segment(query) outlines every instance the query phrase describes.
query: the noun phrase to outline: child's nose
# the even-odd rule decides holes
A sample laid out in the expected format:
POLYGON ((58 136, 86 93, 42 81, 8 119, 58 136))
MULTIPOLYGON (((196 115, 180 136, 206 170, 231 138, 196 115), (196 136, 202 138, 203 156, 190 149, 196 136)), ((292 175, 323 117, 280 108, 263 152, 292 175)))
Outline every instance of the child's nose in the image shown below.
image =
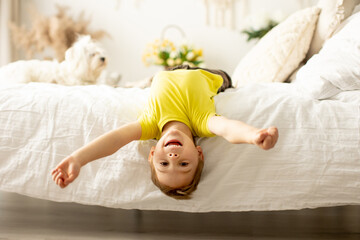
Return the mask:
POLYGON ((176 153, 168 153, 168 157, 173 158, 177 158, 179 155, 176 153))

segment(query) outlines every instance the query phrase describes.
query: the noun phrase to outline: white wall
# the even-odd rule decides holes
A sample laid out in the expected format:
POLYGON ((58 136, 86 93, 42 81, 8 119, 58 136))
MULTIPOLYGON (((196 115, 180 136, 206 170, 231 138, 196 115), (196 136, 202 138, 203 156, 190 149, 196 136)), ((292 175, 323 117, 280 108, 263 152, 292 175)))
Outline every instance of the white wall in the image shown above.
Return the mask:
MULTIPOLYGON (((90 30, 96 30, 103 29, 110 34, 112 38, 105 38, 100 41, 109 54, 109 70, 119 72, 122 76, 122 81, 136 81, 153 75, 161 67, 146 67, 142 62, 141 57, 145 48, 146 44, 160 38, 161 30, 169 24, 175 24, 181 27, 185 32, 188 40, 196 46, 203 49, 204 57, 207 67, 223 69, 231 75, 242 56, 253 46, 254 42, 246 43, 246 36, 240 33, 244 19, 241 15, 242 0, 236 0, 235 11, 236 29, 222 28, 206 25, 206 14, 204 0, 102 0, 22 0, 21 16, 24 24, 28 23, 27 4, 34 4, 40 13, 49 16, 56 13, 55 4, 65 5, 70 7, 68 14, 76 19, 83 10, 86 16, 91 18, 90 30)), ((248 14, 265 9, 269 11, 281 9, 285 14, 290 14, 304 6, 304 0, 248 0, 248 14)), ((166 35, 171 40, 177 41, 181 36, 173 30, 166 35)), ((306 1, 305 6, 317 1, 306 1)))

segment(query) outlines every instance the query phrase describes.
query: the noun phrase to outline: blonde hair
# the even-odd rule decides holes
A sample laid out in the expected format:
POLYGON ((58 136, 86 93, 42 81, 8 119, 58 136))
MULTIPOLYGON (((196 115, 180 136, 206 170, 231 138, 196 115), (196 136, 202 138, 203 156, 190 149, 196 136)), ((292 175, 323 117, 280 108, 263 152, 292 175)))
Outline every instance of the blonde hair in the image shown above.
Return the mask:
POLYGON ((203 160, 199 155, 199 159, 197 168, 195 172, 194 177, 191 183, 188 185, 178 188, 172 188, 164 184, 160 183, 160 181, 158 180, 156 172, 151 159, 150 163, 151 173, 151 178, 154 184, 165 194, 176 199, 184 200, 185 199, 190 199, 191 197, 191 193, 195 191, 200 180, 204 164, 203 160))

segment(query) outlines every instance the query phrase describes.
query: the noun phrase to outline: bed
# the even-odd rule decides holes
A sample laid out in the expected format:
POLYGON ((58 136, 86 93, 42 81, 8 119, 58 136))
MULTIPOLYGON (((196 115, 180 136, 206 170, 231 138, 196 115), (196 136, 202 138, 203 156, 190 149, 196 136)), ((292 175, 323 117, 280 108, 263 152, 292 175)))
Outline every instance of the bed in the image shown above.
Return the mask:
POLYGON ((241 120, 257 127, 277 126, 279 130, 279 141, 274 149, 265 151, 251 145, 232 145, 220 137, 195 139, 203 149, 205 157, 205 165, 201 181, 191 200, 175 200, 164 195, 151 182, 147 158, 150 147, 156 143, 152 140, 132 142, 112 155, 84 166, 75 182, 62 190, 52 182, 50 172, 62 159, 79 147, 106 132, 136 119, 147 100, 149 89, 129 88, 114 88, 102 85, 72 87, 41 83, 0 85, 0 190, 53 201, 70 202, 126 209, 184 211, 182 212, 257 211, 284 210, 360 204, 360 72, 360 30, 353 26, 360 26, 360 14, 354 14, 348 22, 324 44, 320 53, 313 56, 297 73, 294 83, 267 83, 255 82, 220 93, 215 99, 217 112, 227 117, 241 120))

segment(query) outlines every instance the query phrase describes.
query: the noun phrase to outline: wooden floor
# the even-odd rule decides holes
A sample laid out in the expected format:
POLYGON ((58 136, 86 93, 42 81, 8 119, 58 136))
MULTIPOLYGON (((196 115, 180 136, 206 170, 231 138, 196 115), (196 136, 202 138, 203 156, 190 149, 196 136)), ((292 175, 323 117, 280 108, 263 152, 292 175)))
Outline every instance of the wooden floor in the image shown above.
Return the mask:
POLYGON ((58 203, 26 197, 11 193, 0 192, 0 240, 9 239, 44 239, 48 240, 67 239, 75 240, 96 239, 209 239, 338 239, 360 239, 360 206, 349 206, 330 208, 322 208, 311 210, 270 212, 214 213, 198 213, 194 214, 177 212, 128 210, 114 209, 95 206, 88 206, 72 203, 58 203))

